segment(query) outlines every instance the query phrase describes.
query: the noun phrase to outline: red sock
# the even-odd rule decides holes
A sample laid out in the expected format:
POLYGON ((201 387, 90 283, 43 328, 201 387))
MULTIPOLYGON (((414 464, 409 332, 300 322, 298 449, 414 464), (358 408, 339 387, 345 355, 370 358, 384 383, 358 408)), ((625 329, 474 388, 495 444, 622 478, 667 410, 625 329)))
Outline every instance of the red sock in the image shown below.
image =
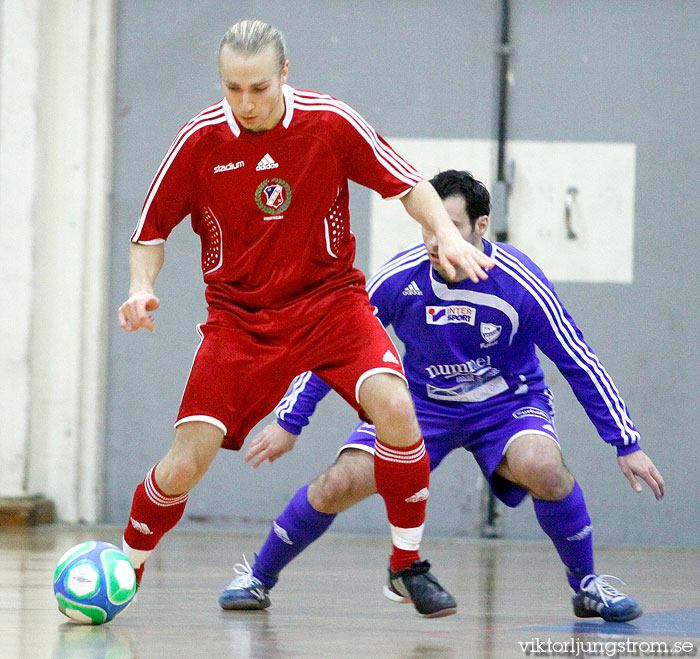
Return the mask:
POLYGON ((406 447, 387 446, 377 438, 375 442, 375 478, 378 492, 384 499, 391 528, 393 551, 390 561, 390 567, 394 572, 411 566, 414 561, 419 560, 419 547, 422 536, 428 493, 430 464, 422 436, 416 444, 406 447))
POLYGON ((188 492, 174 496, 165 495, 158 487, 155 481, 155 465, 148 473, 143 482, 138 485, 134 494, 129 521, 124 532, 124 540, 132 548, 138 550, 153 550, 157 544, 166 532, 173 528, 183 515, 188 496, 188 492))

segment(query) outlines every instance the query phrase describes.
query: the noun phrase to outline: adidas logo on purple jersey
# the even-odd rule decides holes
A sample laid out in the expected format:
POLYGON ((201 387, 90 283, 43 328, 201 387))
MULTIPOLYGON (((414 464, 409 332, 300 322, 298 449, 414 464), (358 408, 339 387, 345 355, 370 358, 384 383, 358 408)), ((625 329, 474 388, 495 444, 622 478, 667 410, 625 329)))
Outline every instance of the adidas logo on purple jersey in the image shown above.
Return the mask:
POLYGON ((413 295, 418 296, 422 296, 422 291, 418 286, 415 281, 411 281, 409 285, 404 288, 402 294, 405 296, 413 295))

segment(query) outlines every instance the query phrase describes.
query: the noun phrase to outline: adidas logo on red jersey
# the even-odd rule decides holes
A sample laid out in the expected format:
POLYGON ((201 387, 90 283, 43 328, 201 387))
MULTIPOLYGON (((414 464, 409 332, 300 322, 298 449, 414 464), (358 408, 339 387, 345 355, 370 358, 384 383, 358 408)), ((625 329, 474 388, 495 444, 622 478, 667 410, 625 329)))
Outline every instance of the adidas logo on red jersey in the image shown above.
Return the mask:
POLYGON ((390 350, 387 350, 383 357, 383 361, 392 363, 399 364, 399 362, 395 356, 394 356, 390 350))
POLYGON ((256 171, 259 171, 271 169, 278 168, 279 166, 270 155, 269 153, 266 153, 257 165, 256 167, 256 171))

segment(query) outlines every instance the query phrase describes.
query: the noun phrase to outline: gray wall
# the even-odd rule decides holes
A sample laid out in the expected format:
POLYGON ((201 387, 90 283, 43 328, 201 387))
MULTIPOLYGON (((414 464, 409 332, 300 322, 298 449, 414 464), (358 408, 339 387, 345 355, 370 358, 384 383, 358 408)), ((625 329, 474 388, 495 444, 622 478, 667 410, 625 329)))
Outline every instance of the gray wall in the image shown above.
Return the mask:
MULTIPOLYGON (((614 451, 603 444, 555 368, 545 367, 557 400, 557 423, 567 461, 586 492, 597 541, 697 546, 700 523, 700 486, 693 474, 699 453, 693 415, 698 388, 697 287, 698 148, 700 3, 691 1, 513 0, 512 19, 513 58, 509 129, 512 139, 634 142, 637 146, 634 283, 630 285, 560 284, 557 291, 616 381, 643 436, 643 445, 667 479, 668 497, 659 504, 648 491, 636 496, 617 468, 614 451)), ((215 59, 219 36, 234 21, 257 16, 280 27, 288 37, 291 85, 331 93, 356 107, 383 135, 403 137, 491 138, 495 137, 499 4, 495 0, 445 1, 324 2, 321 14, 317 2, 207 2, 123 0, 119 4, 116 138, 111 296, 113 310, 124 300, 128 286, 127 243, 152 176, 179 127, 202 108, 220 98, 215 59)), ((127 518, 133 488, 171 443, 173 422, 197 341, 194 326, 205 317, 197 241, 185 221, 170 238, 157 292, 162 301, 154 333, 122 334, 111 315, 107 423, 105 521, 122 522, 127 518)), ((184 523, 256 529, 265 528, 299 486, 321 472, 355 422, 354 412, 337 397, 328 398, 292 453, 253 472, 238 453, 223 452, 190 498, 184 523)), ((454 452, 432 478, 428 534, 475 535, 478 473, 469 455, 454 452)), ((386 533, 383 505, 377 497, 338 517, 334 530, 386 533)), ((369 194, 356 186, 351 207, 361 269, 367 264, 369 194)), ((520 509, 504 513, 505 537, 542 538, 528 502, 520 509)))

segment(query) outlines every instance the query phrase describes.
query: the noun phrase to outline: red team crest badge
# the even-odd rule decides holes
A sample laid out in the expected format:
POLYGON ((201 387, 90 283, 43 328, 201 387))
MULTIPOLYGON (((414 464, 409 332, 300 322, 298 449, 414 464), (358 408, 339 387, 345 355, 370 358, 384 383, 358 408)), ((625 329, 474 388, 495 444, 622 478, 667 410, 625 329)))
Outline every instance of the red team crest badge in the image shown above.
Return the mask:
POLYGON ((256 203, 259 209, 267 214, 278 214, 283 212, 290 206, 292 194, 291 188, 287 182, 278 178, 266 179, 258 186, 255 195, 256 203))

